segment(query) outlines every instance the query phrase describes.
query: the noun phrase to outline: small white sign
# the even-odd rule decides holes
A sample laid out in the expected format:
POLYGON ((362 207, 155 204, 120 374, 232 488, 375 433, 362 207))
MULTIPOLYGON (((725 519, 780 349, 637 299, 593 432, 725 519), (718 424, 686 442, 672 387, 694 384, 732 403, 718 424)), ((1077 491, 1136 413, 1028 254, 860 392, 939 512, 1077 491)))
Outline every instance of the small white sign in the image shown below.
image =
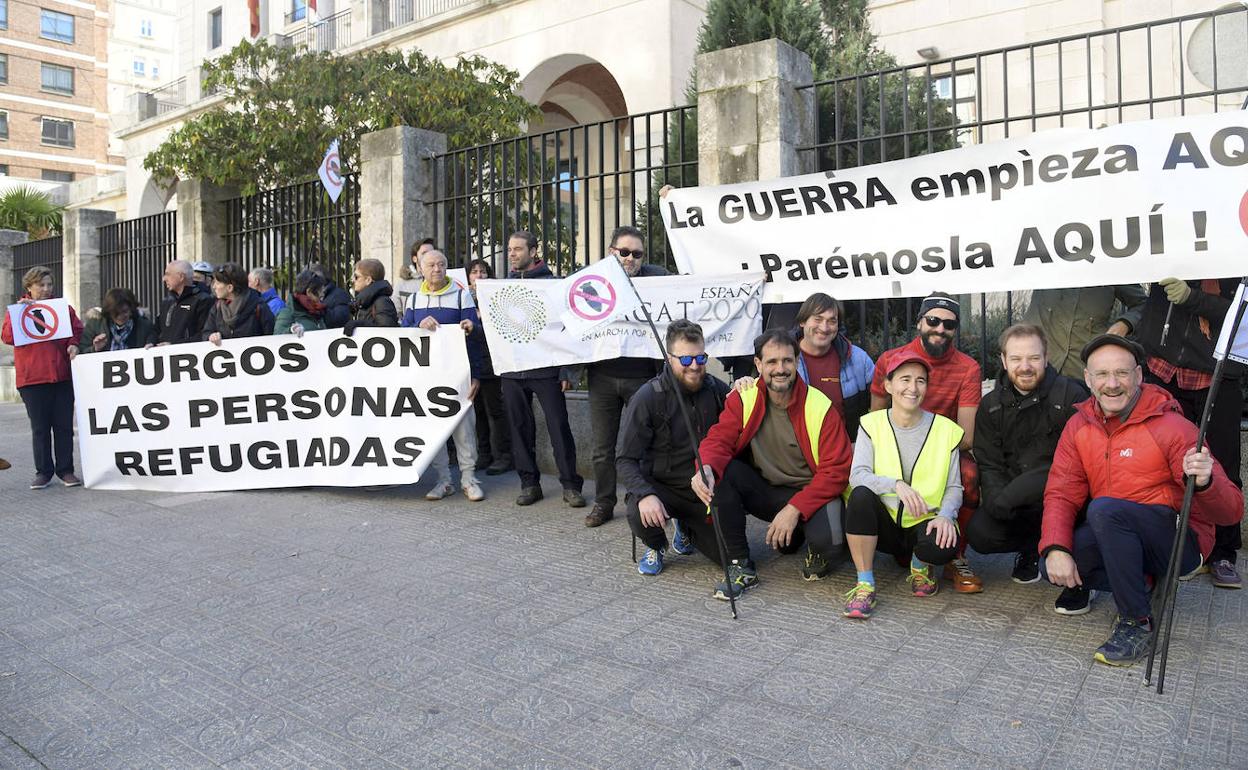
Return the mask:
POLYGON ((336 203, 344 187, 339 154, 339 140, 335 139, 330 145, 318 170, 319 176, 332 201, 336 203))
POLYGON ((1219 359, 1228 357, 1237 362, 1248 364, 1248 308, 1244 309, 1245 315, 1242 319, 1233 341, 1230 340, 1231 329, 1234 324, 1236 314, 1248 299, 1245 295, 1245 284, 1241 283, 1234 299, 1222 324, 1219 338, 1215 347, 1214 357, 1219 359))
POLYGON ((64 297, 27 303, 18 303, 7 307, 14 340, 14 347, 67 338, 72 335, 71 320, 68 302, 64 297))

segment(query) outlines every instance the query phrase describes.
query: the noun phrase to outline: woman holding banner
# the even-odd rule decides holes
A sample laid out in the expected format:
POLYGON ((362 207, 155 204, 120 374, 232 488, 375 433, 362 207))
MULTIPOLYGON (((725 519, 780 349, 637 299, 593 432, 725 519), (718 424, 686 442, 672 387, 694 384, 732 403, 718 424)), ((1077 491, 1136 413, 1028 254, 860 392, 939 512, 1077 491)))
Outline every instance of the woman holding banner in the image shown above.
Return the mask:
MULTIPOLYGON (((480 355, 479 394, 474 403, 477 425, 478 459, 476 466, 478 470, 484 469, 488 475, 499 475, 514 470, 511 454, 510 431, 502 398, 502 381, 494 371, 492 360, 482 324, 477 324, 470 336, 475 342, 480 355)), ((475 302, 477 298, 476 284, 478 280, 495 278, 493 268, 485 259, 474 259, 467 264, 467 273, 470 291, 475 302)))
POLYGON ((239 264, 227 263, 215 268, 212 279, 212 291, 217 300, 206 321, 202 333, 203 339, 217 345, 224 339, 273 335, 275 320, 270 309, 259 293, 248 286, 248 274, 239 264))
MULTIPOLYGON (((79 486, 82 482, 74 473, 73 446, 74 395, 71 376, 70 361, 77 354, 83 326, 72 307, 68 307, 70 336, 14 346, 16 384, 30 419, 36 476, 30 485, 31 489, 46 489, 55 475, 66 487, 79 486)), ((53 278, 51 270, 43 265, 28 270, 23 279, 25 293, 19 303, 29 305, 53 298, 53 278)), ((9 313, 5 313, 0 336, 4 343, 14 345, 15 339, 9 313)), ((33 310, 34 325, 42 330, 47 322, 42 310, 33 310)))
POLYGON ((88 311, 86 323, 78 348, 80 353, 84 353, 138 349, 153 346, 159 342, 154 324, 138 312, 138 302, 133 292, 123 288, 113 288, 106 293, 100 309, 88 311))

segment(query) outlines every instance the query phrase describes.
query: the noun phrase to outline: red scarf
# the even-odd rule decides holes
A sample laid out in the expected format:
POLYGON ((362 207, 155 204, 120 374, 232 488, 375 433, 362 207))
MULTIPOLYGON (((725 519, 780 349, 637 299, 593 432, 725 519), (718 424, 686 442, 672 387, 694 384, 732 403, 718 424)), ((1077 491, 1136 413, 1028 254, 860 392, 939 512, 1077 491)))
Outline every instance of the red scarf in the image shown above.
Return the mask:
POLYGON ((293 298, 310 314, 318 317, 324 314, 325 307, 323 303, 305 294, 295 294, 293 298))

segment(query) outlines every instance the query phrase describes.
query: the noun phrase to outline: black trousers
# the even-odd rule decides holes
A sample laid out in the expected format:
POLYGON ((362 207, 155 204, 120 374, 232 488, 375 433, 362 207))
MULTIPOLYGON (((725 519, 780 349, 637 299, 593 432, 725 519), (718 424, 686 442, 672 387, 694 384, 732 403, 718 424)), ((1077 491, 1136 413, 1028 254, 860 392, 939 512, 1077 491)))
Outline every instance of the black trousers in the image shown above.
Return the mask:
MULTIPOLYGON (((713 524, 709 521, 707 507, 692 491, 690 487, 676 488, 656 483, 655 488, 656 493, 670 517, 678 521, 694 546, 705 556, 718 564, 720 560, 713 524)), ((627 517, 632 533, 649 548, 657 550, 667 547, 668 541, 663 527, 647 527, 642 524, 639 506, 641 498, 630 493, 626 497, 627 517)))
POLYGON ((592 460, 595 483, 595 504, 609 510, 614 509, 617 499, 616 489, 617 485, 615 454, 622 414, 628 402, 641 386, 647 382, 647 378, 623 378, 597 372, 591 367, 588 380, 591 427, 593 435, 592 460))
MULTIPOLYGON (((729 559, 742 560, 749 558, 749 547, 746 532, 746 518, 747 514, 770 523, 798 490, 771 485, 751 466, 739 460, 732 460, 715 488, 714 502, 717 507, 729 559)), ((831 501, 806 521, 799 523, 788 546, 780 549, 781 553, 794 554, 808 541, 812 551, 821 554, 830 562, 837 561, 843 552, 843 539, 840 535, 842 510, 841 500, 837 498, 831 501)))
POLYGON ((502 378, 503 399, 510 427, 513 458, 523 487, 540 486, 540 477, 536 457, 536 428, 532 400, 536 396, 544 414, 562 487, 580 492, 584 481, 576 470, 576 449, 570 427, 565 398, 558 377, 527 379, 502 378))
MULTIPOLYGON (((1219 388, 1207 428, 1206 439, 1211 453, 1231 481, 1242 489, 1241 464, 1240 423, 1243 406, 1243 394, 1238 380, 1224 379, 1219 388)), ((1210 390, 1184 390, 1174 384, 1162 382, 1146 369, 1145 380, 1164 387, 1179 402, 1186 418, 1198 425, 1210 390)), ((1233 525, 1217 526, 1215 530, 1215 542, 1208 561, 1212 563, 1224 559, 1235 563, 1238 551, 1242 546, 1241 526, 1237 523, 1233 525)))
POLYGON ((34 465, 37 474, 50 477, 63 475, 74 471, 73 449, 74 393, 71 380, 62 382, 23 386, 19 391, 26 409, 31 426, 34 465))
POLYGON ((878 536, 877 550, 894 555, 906 555, 912 551, 919 560, 932 565, 943 565, 954 559, 957 553, 957 545, 943 549, 936 544, 935 533, 928 533, 928 521, 906 528, 900 527, 889 510, 874 492, 864 487, 855 487, 852 492, 846 509, 845 528, 846 535, 878 536))
POLYGON ((970 520, 966 535, 970 547, 982 554, 1036 552, 1039 542, 1043 507, 1041 503, 1004 510, 991 506, 982 506, 970 520))
POLYGON ((511 463, 511 438, 502 395, 502 379, 495 377, 486 379, 480 379, 478 394, 473 405, 476 417, 476 430, 479 461, 511 463))

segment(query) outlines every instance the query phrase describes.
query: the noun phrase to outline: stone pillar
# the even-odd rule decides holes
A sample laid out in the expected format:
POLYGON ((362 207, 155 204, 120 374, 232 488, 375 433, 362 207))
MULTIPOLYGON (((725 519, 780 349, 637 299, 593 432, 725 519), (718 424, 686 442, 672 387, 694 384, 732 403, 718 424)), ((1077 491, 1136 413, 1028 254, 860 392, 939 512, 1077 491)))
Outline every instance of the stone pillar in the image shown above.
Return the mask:
POLYGON ((226 261, 226 200, 240 196, 238 189, 232 186, 221 186, 202 180, 188 180, 177 183, 177 258, 190 262, 207 261, 215 266, 226 261))
POLYGON ((113 223, 116 219, 116 211, 82 208, 66 210, 63 215, 63 295, 78 312, 80 316, 89 308, 98 306, 102 297, 99 257, 100 253, 100 240, 99 227, 113 223))
POLYGON ((446 153, 447 143, 445 135, 416 128, 400 126, 367 134, 362 137, 360 155, 360 230, 362 258, 376 258, 386 265, 388 280, 395 280, 399 269, 406 260, 412 244, 421 238, 434 235, 436 222, 431 202, 435 192, 433 156, 446 153))
POLYGON ((15 230, 0 229, 0 298, 6 306, 18 295, 20 277, 15 277, 13 273, 14 258, 13 253, 13 247, 28 242, 29 238, 27 232, 15 230))
POLYGON ((796 147, 814 144, 815 100, 814 89, 796 90, 813 82, 813 69, 808 55, 779 40, 771 39, 697 56, 699 185, 714 185, 763 180, 816 171, 814 152, 798 153, 796 147))

